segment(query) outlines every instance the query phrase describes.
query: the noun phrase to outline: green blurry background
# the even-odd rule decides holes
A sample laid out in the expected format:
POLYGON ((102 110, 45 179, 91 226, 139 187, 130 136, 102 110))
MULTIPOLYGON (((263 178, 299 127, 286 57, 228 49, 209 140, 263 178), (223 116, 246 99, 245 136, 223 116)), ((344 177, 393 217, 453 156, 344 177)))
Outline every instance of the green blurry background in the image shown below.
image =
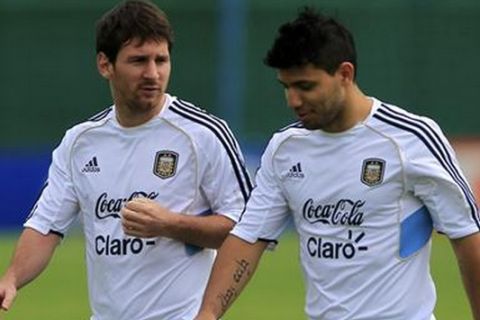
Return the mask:
MULTIPOLYGON (((229 120, 245 143, 264 144, 274 130, 292 121, 273 71, 263 66, 262 59, 272 40, 278 25, 294 16, 299 5, 314 4, 337 17, 351 29, 356 39, 359 58, 358 82, 367 93, 417 112, 434 117, 449 135, 478 135, 480 110, 476 105, 479 101, 480 67, 477 61, 480 56, 480 1, 476 0, 323 0, 312 1, 290 0, 200 0, 157 0, 158 4, 168 13, 176 33, 176 42, 173 54, 173 72, 169 92, 192 101, 229 120)), ((117 1, 109 0, 0 0, 0 34, 2 41, 0 53, 0 91, 2 110, 0 130, 0 147, 17 146, 51 146, 58 143, 65 129, 106 107, 111 102, 108 87, 96 73, 94 43, 94 21, 117 1)))
MULTIPOLYGON (((480 65, 477 61, 480 56, 480 0, 321 0, 313 1, 291 0, 159 0, 155 2, 168 13, 176 34, 170 92, 203 107, 227 120, 241 141, 252 174, 258 163, 258 155, 274 131, 294 120, 284 102, 282 90, 275 79, 275 72, 263 66, 262 60, 279 24, 294 17, 298 7, 312 4, 335 16, 351 29, 356 39, 358 55, 358 82, 367 94, 434 118, 451 138, 480 137, 480 110, 477 106, 480 96, 480 65)), ((101 110, 111 103, 108 86, 97 73, 95 63, 94 22, 117 1, 107 0, 0 0, 0 107, 0 200, 2 204, 0 219, 0 273, 4 270, 10 256, 15 237, 45 178, 51 151, 60 140, 66 129, 101 110)), ((75 230, 65 241, 47 272, 35 283, 22 290, 15 309, 4 319, 87 319, 88 315, 82 241, 75 230)), ((303 292, 293 236, 288 234, 277 252, 267 254, 251 286, 225 319, 303 319, 303 292)), ((467 306, 451 251, 446 240, 435 237, 432 267, 439 289, 438 319, 470 319, 465 313, 467 306)))

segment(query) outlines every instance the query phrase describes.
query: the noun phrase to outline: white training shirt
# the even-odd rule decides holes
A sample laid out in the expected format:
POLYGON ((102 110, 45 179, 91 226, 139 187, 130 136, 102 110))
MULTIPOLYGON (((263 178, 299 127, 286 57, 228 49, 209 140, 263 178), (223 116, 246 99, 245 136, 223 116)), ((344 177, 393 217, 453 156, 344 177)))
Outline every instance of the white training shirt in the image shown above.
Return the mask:
POLYGON ((126 236, 121 227, 120 210, 127 201, 138 196, 149 198, 174 211, 192 215, 222 214, 237 222, 243 210, 252 186, 245 168, 243 156, 236 141, 225 122, 178 98, 167 95, 166 102, 160 114, 145 124, 132 128, 121 127, 116 119, 114 106, 87 121, 68 130, 62 142, 54 152, 46 186, 25 225, 44 234, 51 232, 65 234, 79 214, 82 221, 85 235, 89 293, 93 320, 191 320, 198 310, 214 258, 215 250, 200 248, 167 238, 142 239, 126 236))
POLYGON ((276 240, 292 217, 299 235, 300 256, 307 287, 306 312, 311 320, 380 320, 428 320, 432 315, 436 298, 434 285, 429 272, 429 267, 432 227, 451 238, 459 238, 479 231, 480 223, 472 192, 461 172, 453 151, 440 129, 432 120, 414 115, 399 108, 373 99, 373 109, 368 119, 343 133, 327 133, 320 130, 309 131, 299 125, 294 125, 274 135, 264 153, 256 179, 256 184, 241 220, 231 233, 247 241, 254 242, 258 239, 276 240))

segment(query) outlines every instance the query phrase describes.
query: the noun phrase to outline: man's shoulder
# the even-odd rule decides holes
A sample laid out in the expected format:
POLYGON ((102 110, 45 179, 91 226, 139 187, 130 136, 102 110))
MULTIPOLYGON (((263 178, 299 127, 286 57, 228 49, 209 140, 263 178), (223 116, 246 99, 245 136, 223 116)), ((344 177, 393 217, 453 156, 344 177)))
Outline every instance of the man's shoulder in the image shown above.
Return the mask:
POLYGON ((372 119, 369 124, 375 131, 380 132, 383 137, 386 137, 392 141, 405 152, 424 152, 429 153, 428 150, 447 143, 446 138, 442 130, 435 120, 427 116, 421 115, 404 108, 381 102, 374 113, 372 119))
POLYGON ((190 135, 193 139, 210 138, 218 138, 233 139, 233 134, 227 122, 223 119, 210 112, 205 109, 185 100, 174 97, 164 115, 165 120, 169 122, 173 125, 183 130, 186 134, 190 135))
POLYGON ((272 155, 278 152, 280 149, 285 150, 290 150, 291 143, 297 145, 302 141, 306 141, 310 139, 309 137, 312 137, 312 131, 305 128, 301 122, 295 122, 280 129, 273 133, 269 141, 266 149, 266 153, 271 153, 272 155), (297 139, 294 138, 301 138, 297 139))
POLYGON ((280 143, 288 139, 293 136, 304 136, 309 135, 311 131, 305 128, 301 122, 295 122, 281 128, 275 132, 273 134, 270 140, 271 143, 280 143))
POLYGON ((111 118, 114 111, 113 112, 113 106, 105 109, 93 115, 88 118, 77 123, 66 130, 64 137, 67 141, 72 140, 79 136, 83 133, 91 129, 101 126, 107 122, 111 118))
POLYGON ((114 112, 113 109, 113 105, 91 116, 86 119, 82 120, 76 124, 72 126, 69 130, 71 131, 71 130, 75 131, 80 130, 80 131, 85 128, 94 127, 100 125, 104 123, 109 120, 114 112))
POLYGON ((194 124, 213 123, 224 122, 226 121, 217 116, 213 113, 198 105, 189 101, 181 99, 177 97, 172 97, 167 112, 166 116, 170 119, 182 119, 189 123, 194 124))
POLYGON ((403 107, 393 104, 377 100, 377 107, 374 113, 374 117, 378 119, 388 120, 389 118, 391 121, 396 120, 397 122, 410 123, 418 123, 423 122, 432 125, 432 124, 436 125, 436 123, 433 119, 428 116, 420 114, 416 111, 410 110, 410 108, 403 107))

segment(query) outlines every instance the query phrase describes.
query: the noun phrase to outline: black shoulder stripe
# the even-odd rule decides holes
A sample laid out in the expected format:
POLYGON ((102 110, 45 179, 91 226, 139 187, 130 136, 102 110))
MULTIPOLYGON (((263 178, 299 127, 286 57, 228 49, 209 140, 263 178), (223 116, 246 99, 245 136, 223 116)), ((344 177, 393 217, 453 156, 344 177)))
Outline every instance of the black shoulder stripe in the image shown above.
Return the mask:
POLYGON ((182 104, 176 102, 172 103, 181 110, 190 115, 194 118, 198 119, 197 123, 201 123, 203 122, 208 123, 212 125, 211 130, 216 129, 218 134, 217 136, 222 142, 228 144, 225 147, 233 152, 234 157, 238 163, 244 176, 246 182, 248 186, 249 191, 253 188, 253 184, 251 182, 243 161, 241 158, 239 149, 240 148, 233 134, 226 124, 225 122, 201 109, 192 105, 184 103, 182 104))
POLYGON ((40 198, 43 193, 43 192, 48 185, 48 181, 46 181, 40 190, 30 212, 26 218, 25 221, 27 221, 32 217, 38 206, 38 202, 40 198))
POLYGON ((394 110, 383 104, 382 103, 382 107, 379 111, 384 114, 389 115, 393 118, 411 125, 415 127, 416 125, 429 139, 429 141, 433 143, 438 153, 439 151, 439 161, 443 161, 442 163, 445 169, 454 177, 459 180, 456 182, 463 186, 469 193, 472 200, 474 199, 473 192, 469 189, 468 184, 462 177, 459 170, 455 164, 454 164, 452 156, 445 145, 441 138, 438 134, 435 129, 434 129, 424 121, 418 118, 414 118, 406 114, 402 114, 394 110))
POLYGON ((188 113, 192 113, 192 116, 196 116, 206 121, 208 121, 215 125, 221 132, 224 137, 226 138, 228 143, 230 147, 236 154, 239 159, 239 146, 236 140, 233 135, 233 134, 225 123, 225 122, 201 109, 191 104, 189 104, 181 100, 172 102, 174 105, 188 113))
POLYGON ((469 199, 473 201, 473 194, 469 188, 467 182, 462 177, 458 169, 453 162, 452 157, 436 131, 432 128, 424 121, 407 116, 394 111, 382 104, 383 109, 379 109, 379 113, 380 113, 397 121, 397 123, 401 122, 405 125, 411 125, 406 130, 413 133, 419 137, 434 155, 444 168, 469 196, 469 199))
POLYGON ((88 119, 88 121, 92 121, 94 122, 99 121, 105 118, 113 109, 114 108, 110 107, 96 114, 88 119))
POLYGON ((213 132, 222 144, 226 151, 231 163, 245 201, 247 201, 252 188, 252 184, 245 166, 239 156, 239 152, 229 144, 224 132, 219 127, 217 124, 207 117, 200 117, 196 114, 189 112, 174 102, 170 109, 173 112, 196 123, 203 125, 213 132))
POLYGON ((410 117, 407 115, 398 113, 382 104, 382 107, 378 109, 378 112, 373 115, 373 117, 383 122, 411 133, 418 137, 424 144, 441 165, 457 184, 462 191, 470 207, 472 217, 479 229, 480 229, 480 220, 474 198, 473 193, 470 189, 467 182, 463 178, 455 164, 453 162, 452 157, 436 132, 423 120, 410 117))
POLYGON ((200 108, 184 101, 179 99, 178 104, 176 100, 172 103, 179 108, 187 112, 204 120, 212 123, 216 127, 220 129, 222 134, 227 140, 229 146, 233 151, 242 171, 250 192, 253 186, 249 176, 244 163, 241 159, 240 154, 240 147, 233 134, 228 126, 224 121, 200 108))
POLYGON ((303 122, 298 121, 297 122, 290 124, 278 130, 277 133, 281 132, 294 128, 304 128, 303 124, 301 123, 303 122))
POLYGON ((217 117, 198 107, 179 99, 178 98, 178 102, 176 101, 173 102, 176 106, 188 112, 190 112, 206 120, 211 121, 217 125, 228 140, 230 146, 236 150, 238 149, 237 144, 230 129, 226 126, 224 122, 217 117))

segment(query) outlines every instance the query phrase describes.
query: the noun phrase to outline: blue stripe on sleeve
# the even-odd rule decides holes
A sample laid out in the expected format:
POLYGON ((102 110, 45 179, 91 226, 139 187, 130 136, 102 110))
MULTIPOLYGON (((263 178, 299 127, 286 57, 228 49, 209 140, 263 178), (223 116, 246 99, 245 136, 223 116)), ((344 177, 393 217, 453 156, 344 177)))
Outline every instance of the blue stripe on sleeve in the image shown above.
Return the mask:
POLYGON ((433 229, 433 223, 429 212, 427 208, 423 206, 412 214, 401 223, 400 238, 400 258, 406 258, 418 251, 430 240, 433 229))

